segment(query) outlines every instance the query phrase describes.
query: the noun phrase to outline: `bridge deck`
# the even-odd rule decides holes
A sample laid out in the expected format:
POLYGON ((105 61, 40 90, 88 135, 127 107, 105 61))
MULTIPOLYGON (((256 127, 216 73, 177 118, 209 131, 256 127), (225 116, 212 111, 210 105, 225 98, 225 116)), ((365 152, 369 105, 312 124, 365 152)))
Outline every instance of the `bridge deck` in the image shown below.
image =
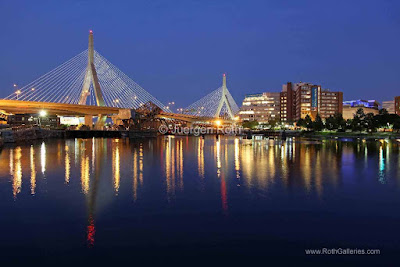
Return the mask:
POLYGON ((115 115, 119 113, 120 108, 84 105, 59 103, 43 102, 26 101, 16 100, 8 100, 0 99, 0 109, 7 113, 19 114, 20 113, 37 113, 44 109, 48 114, 61 115, 92 115, 96 116, 100 114, 105 115, 115 115))

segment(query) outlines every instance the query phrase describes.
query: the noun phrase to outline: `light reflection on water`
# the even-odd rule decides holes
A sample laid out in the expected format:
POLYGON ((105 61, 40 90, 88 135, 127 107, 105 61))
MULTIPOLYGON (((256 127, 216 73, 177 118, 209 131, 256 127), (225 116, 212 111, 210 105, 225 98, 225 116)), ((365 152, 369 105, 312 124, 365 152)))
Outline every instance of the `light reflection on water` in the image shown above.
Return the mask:
POLYGON ((343 171, 358 162, 357 171, 368 168, 369 163, 377 167, 377 180, 381 183, 386 183, 388 178, 386 172, 390 171, 390 155, 398 151, 398 142, 374 142, 342 143, 335 141, 308 142, 291 139, 285 142, 269 140, 257 141, 243 140, 239 138, 224 138, 216 139, 189 138, 168 136, 154 140, 144 140, 140 142, 131 142, 121 139, 82 139, 59 141, 30 145, 19 145, 3 149, 0 160, 2 168, 0 174, 3 179, 7 179, 7 172, 12 182, 12 193, 15 198, 23 189, 23 177, 29 177, 30 193, 35 195, 37 179, 42 179, 62 169, 66 186, 70 183, 71 175, 79 169, 81 184, 81 190, 85 195, 90 191, 91 177, 103 169, 111 169, 114 194, 119 194, 122 179, 132 177, 133 199, 138 197, 138 186, 144 184, 146 161, 154 166, 155 157, 161 164, 168 198, 173 197, 177 189, 184 191, 185 169, 186 160, 191 165, 195 164, 198 178, 212 178, 211 170, 215 169, 215 177, 229 179, 234 174, 236 186, 243 182, 249 188, 265 189, 274 184, 280 184, 285 187, 300 186, 305 192, 323 194, 324 186, 338 186, 344 175, 343 171), (36 174, 38 164, 42 175, 36 174), (127 175, 121 176, 121 168, 127 175), (377 156, 377 163, 371 160, 377 156), (356 161, 363 156, 364 161, 356 161), (297 174, 294 180, 292 173, 297 174), (38 154, 40 161, 36 162, 38 154), (54 153, 59 157, 53 158, 54 153))
POLYGON ((2 200, 10 197, 15 201, 28 202, 32 196, 47 196, 48 192, 53 196, 61 196, 66 201, 77 202, 87 207, 86 232, 87 246, 95 246, 97 213, 106 211, 109 204, 118 198, 124 201, 124 205, 135 205, 139 203, 167 203, 171 206, 178 202, 193 202, 192 196, 196 196, 196 201, 214 204, 218 198, 217 209, 225 216, 229 216, 253 197, 262 202, 272 198, 281 199, 291 194, 311 197, 316 200, 321 199, 327 194, 344 191, 356 184, 368 190, 375 187, 399 188, 400 180, 400 165, 399 146, 396 141, 366 142, 315 141, 290 139, 286 141, 273 140, 251 141, 235 137, 205 138, 167 136, 150 140, 131 141, 122 139, 94 139, 52 140, 30 145, 20 144, 4 148, 0 155, 0 190, 10 193, 1 195, 2 200), (84 195, 84 204, 77 198, 77 193, 84 195))

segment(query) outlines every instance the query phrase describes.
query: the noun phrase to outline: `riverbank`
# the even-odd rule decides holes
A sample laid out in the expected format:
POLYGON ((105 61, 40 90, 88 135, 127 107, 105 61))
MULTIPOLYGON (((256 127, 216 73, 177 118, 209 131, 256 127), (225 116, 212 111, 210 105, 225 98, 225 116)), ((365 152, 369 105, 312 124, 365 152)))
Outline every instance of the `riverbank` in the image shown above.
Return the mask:
POLYGON ((386 132, 379 132, 369 133, 363 132, 359 133, 351 132, 303 132, 299 135, 303 137, 308 137, 324 139, 336 139, 338 138, 355 139, 373 140, 377 139, 400 139, 400 133, 386 132))
POLYGON ((319 139, 349 139, 347 140, 355 139, 371 140, 384 139, 400 139, 400 133, 390 132, 375 132, 371 133, 361 132, 333 132, 325 131, 321 132, 307 131, 289 130, 285 131, 281 130, 245 130, 242 135, 250 140, 254 136, 260 136, 272 138, 289 137, 301 137, 319 139))

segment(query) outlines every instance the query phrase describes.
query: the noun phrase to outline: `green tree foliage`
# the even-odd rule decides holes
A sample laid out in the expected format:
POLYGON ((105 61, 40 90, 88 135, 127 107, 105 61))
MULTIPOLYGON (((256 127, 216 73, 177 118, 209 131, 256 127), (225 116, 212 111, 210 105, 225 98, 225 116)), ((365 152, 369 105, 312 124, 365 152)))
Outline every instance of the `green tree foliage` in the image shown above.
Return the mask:
POLYGON ((333 117, 334 119, 335 125, 336 129, 343 131, 346 129, 346 122, 343 118, 342 114, 337 112, 336 112, 333 117))
POLYGON ((308 114, 303 120, 302 118, 297 121, 296 125, 300 127, 304 127, 308 130, 321 131, 324 129, 341 131, 345 131, 347 129, 351 130, 355 132, 361 132, 366 130, 369 132, 375 132, 379 128, 384 127, 386 128, 392 125, 394 130, 400 133, 400 116, 394 114, 390 114, 385 110, 380 110, 379 114, 375 115, 372 113, 365 114, 363 109, 359 108, 355 113, 353 118, 346 121, 343 117, 341 113, 337 113, 325 119, 325 124, 318 113, 314 121, 313 122, 311 118, 308 114))
POLYGON ((365 114, 362 108, 359 108, 354 115, 354 116, 351 122, 351 127, 352 131, 357 131, 361 132, 365 127, 364 121, 363 121, 365 117, 365 114))
POLYGON ((309 130, 313 128, 313 123, 311 117, 307 114, 304 119, 304 127, 308 128, 306 129, 309 130))
POLYGON ((260 124, 256 121, 246 121, 242 123, 242 125, 244 128, 248 128, 253 129, 255 128, 260 124))
POLYGON ((393 130, 396 130, 397 134, 399 132, 400 128, 400 118, 399 115, 393 123, 393 130))
POLYGON ((318 113, 315 119, 315 120, 312 125, 313 129, 313 130, 318 131, 322 131, 324 128, 324 124, 322 120, 322 119, 318 113))
POLYGON ((363 122, 363 126, 371 132, 375 132, 377 127, 378 127, 378 124, 376 116, 375 117, 373 113, 369 113, 365 115, 363 122))
POLYGON ((296 126, 301 127, 305 127, 305 124, 304 119, 301 118, 297 121, 296 126))

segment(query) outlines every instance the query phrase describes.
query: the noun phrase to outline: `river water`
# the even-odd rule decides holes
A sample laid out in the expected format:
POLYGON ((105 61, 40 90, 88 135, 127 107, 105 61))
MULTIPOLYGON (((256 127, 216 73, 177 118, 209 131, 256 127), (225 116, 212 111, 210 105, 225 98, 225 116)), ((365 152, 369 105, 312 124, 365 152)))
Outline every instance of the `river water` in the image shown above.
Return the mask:
POLYGON ((190 265, 220 263, 266 264, 278 260, 282 263, 360 262, 381 263, 398 258, 400 239, 400 143, 396 140, 357 141, 289 139, 285 141, 269 140, 244 140, 233 137, 205 137, 171 137, 134 141, 127 139, 81 139, 51 140, 29 144, 20 144, 4 147, 0 153, 0 254, 3 262, 23 264, 41 262, 59 265, 72 262, 93 263, 112 262, 174 264, 190 265), (321 248, 380 249, 380 255, 306 256, 304 250, 321 248))

